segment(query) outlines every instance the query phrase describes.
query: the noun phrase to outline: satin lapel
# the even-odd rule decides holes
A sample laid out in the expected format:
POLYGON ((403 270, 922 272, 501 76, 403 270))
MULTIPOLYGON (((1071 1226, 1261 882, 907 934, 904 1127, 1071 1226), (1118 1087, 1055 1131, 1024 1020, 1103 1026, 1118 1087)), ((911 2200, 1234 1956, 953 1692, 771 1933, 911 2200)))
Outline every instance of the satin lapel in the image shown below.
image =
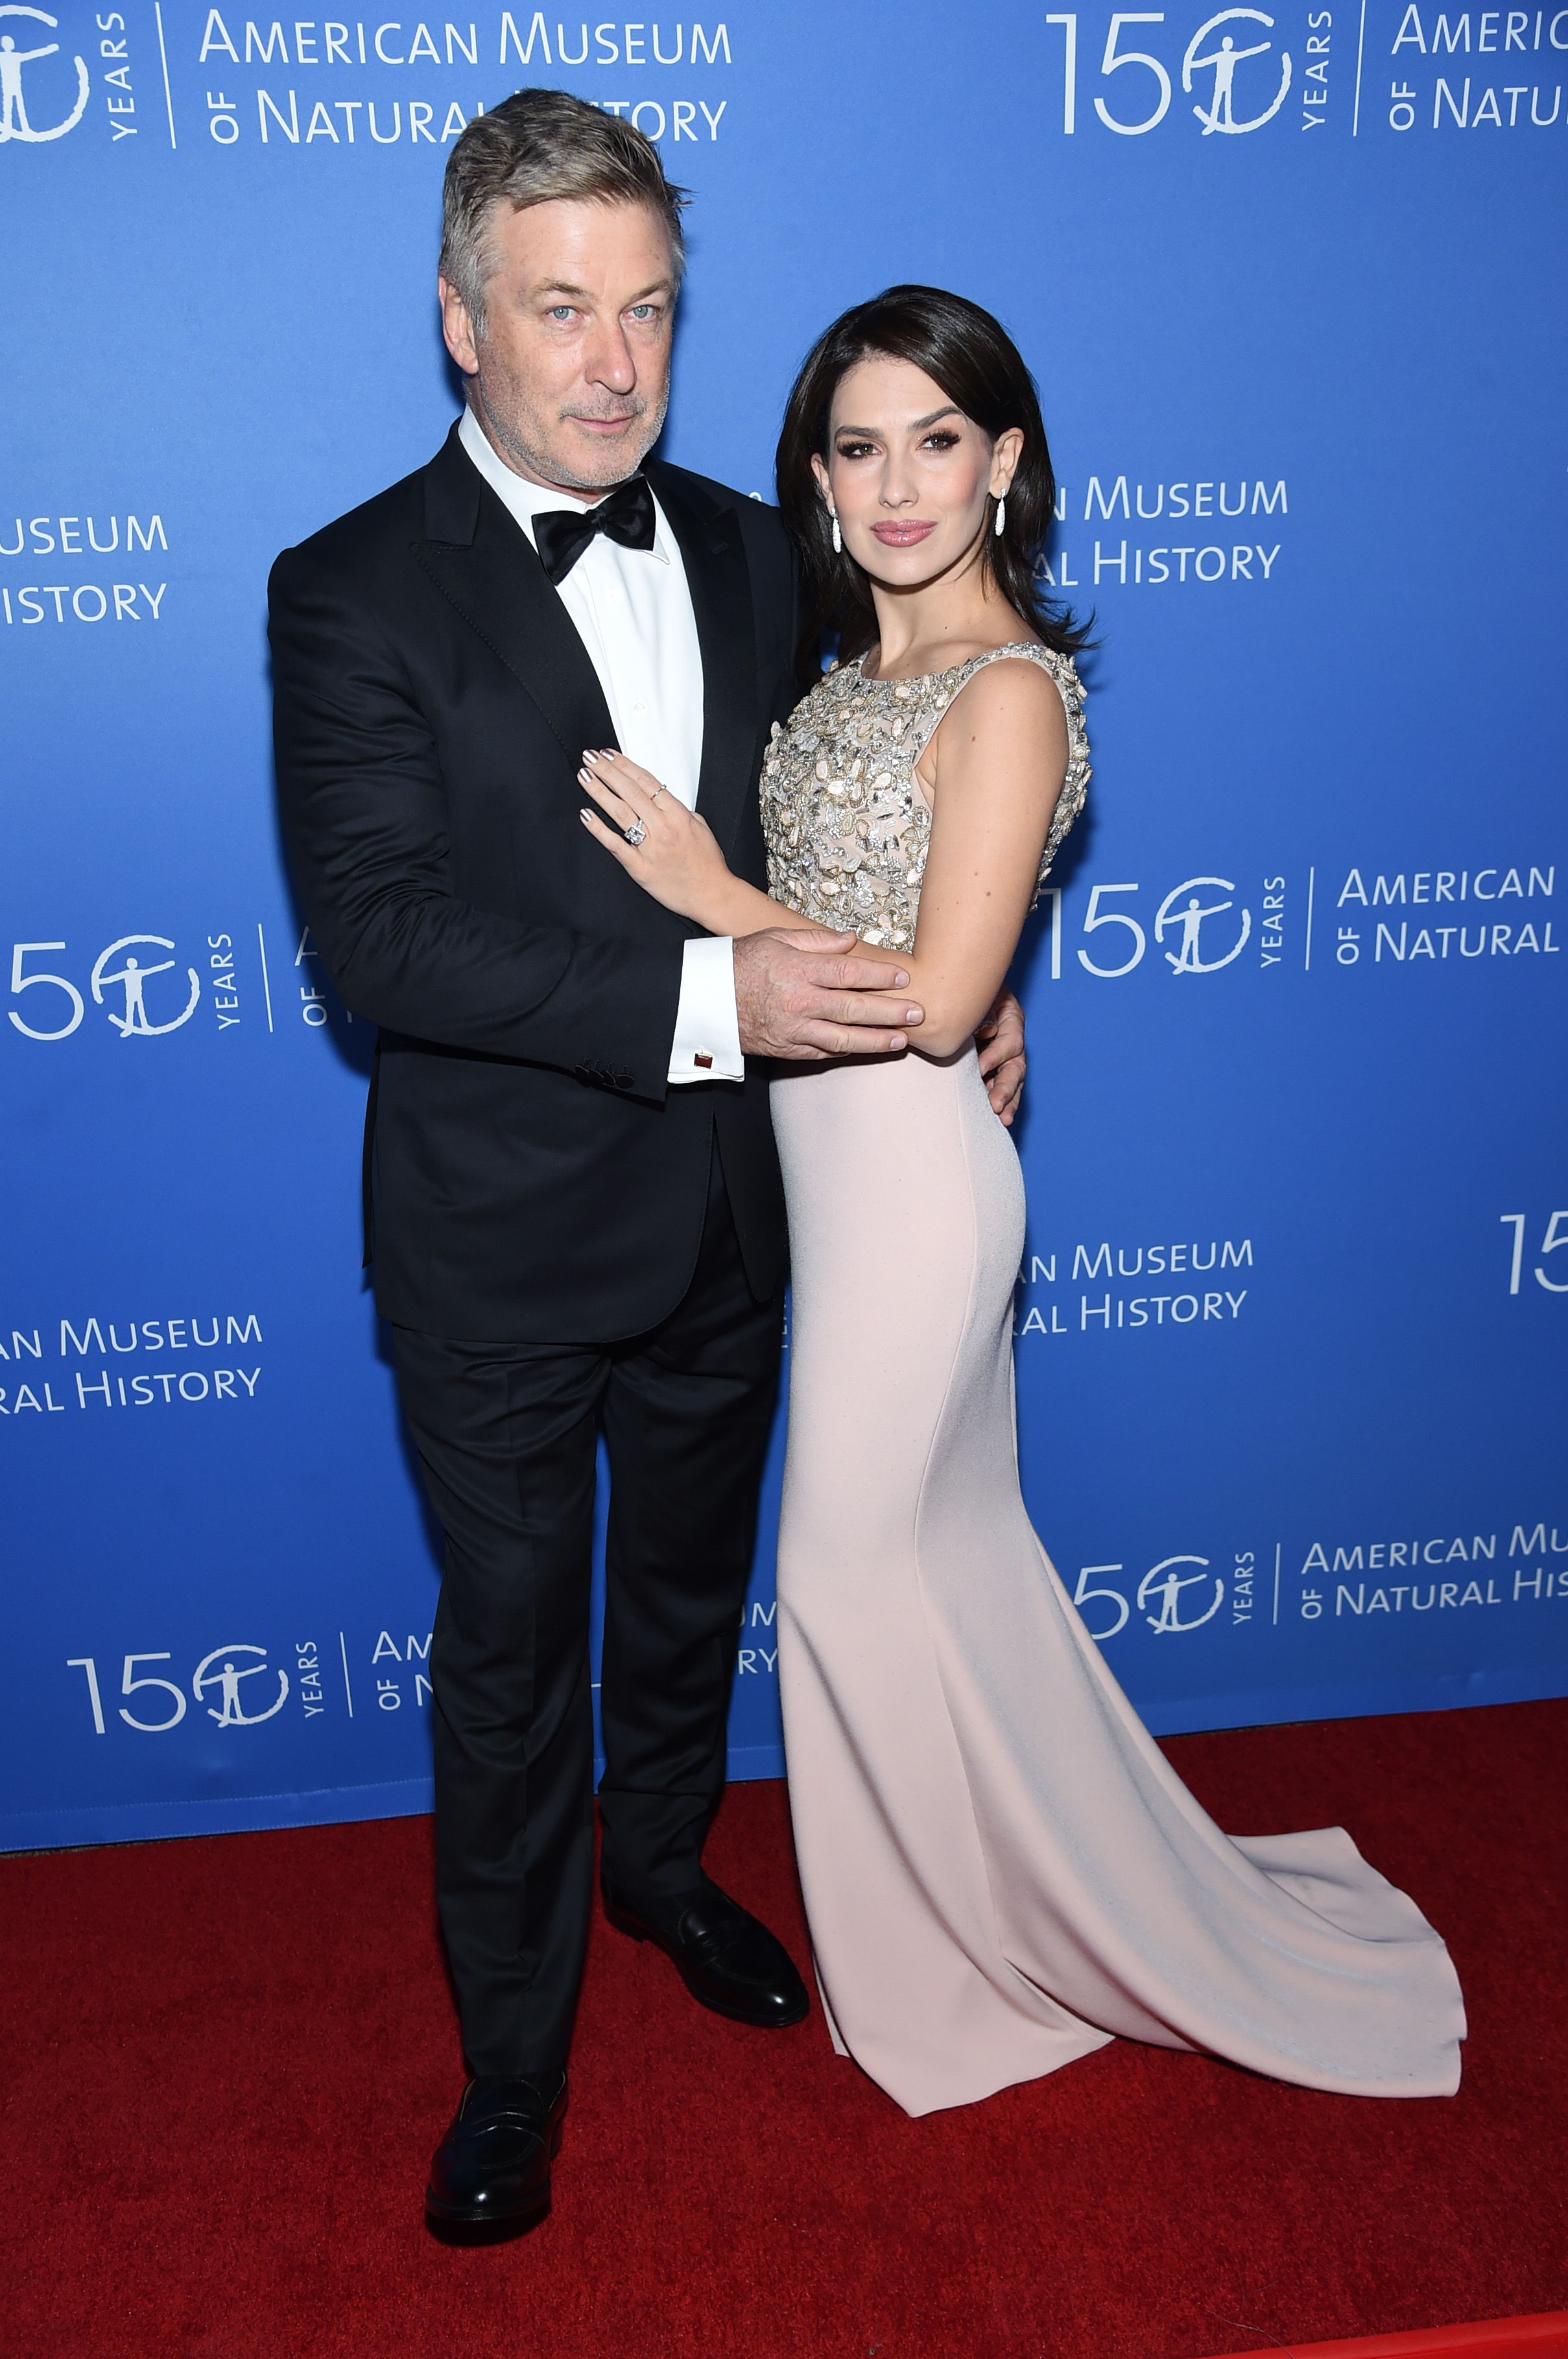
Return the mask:
MULTIPOLYGON (((592 661, 528 538, 459 450, 440 457, 430 473, 459 465, 471 476, 475 498, 473 538, 467 544, 433 536, 413 544, 413 554, 457 612, 503 662, 543 714, 575 774, 584 749, 615 743, 612 721, 592 661)), ((462 528, 457 502, 431 499, 427 504, 427 522, 450 531, 462 528)), ((448 479, 442 493, 455 488, 448 479)))
POLYGON ((757 692, 757 658, 751 584, 738 525, 732 513, 719 507, 700 510, 666 468, 655 462, 647 472, 681 549, 694 612, 703 670, 703 737, 697 808, 726 853, 732 845, 752 778, 759 725, 757 692))

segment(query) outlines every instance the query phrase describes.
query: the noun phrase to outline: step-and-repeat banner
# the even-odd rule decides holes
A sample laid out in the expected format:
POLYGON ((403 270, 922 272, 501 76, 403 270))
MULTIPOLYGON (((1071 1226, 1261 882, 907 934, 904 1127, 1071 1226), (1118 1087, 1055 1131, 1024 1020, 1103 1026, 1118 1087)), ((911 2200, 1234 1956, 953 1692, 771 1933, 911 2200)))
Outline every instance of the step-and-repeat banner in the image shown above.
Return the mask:
MULTIPOLYGON (((695 195, 668 455, 764 497, 783 393, 811 338, 842 306, 903 277, 955 287, 1002 315, 1037 371, 1062 484, 1051 576, 1099 627, 1091 663, 1092 816, 1028 939, 1029 1244, 1016 1299, 1022 1465, 1035 1522, 1110 1661, 1158 1731, 1536 1697, 1568 1690, 1568 1451, 1563 1447, 1568 1190, 1562 1081, 1568 868, 1563 806, 1563 254, 1568 7, 1435 8, 1423 0, 1057 9, 1019 0, 737 0, 634 23, 521 9, 304 20, 180 0, 0 2, 6 423, 0 487, 4 1284, 0 1291, 0 1452, 11 1652, 0 1843, 38 1846, 424 1808, 435 1560, 358 1256, 358 1154, 370 1031, 339 1005, 285 881, 271 805, 263 588, 273 554, 427 459, 455 413, 432 298, 441 174, 463 124, 522 83, 559 83, 637 123, 695 195)), ((779 1769, 771 1568, 778 1451, 733 1705, 735 1773, 779 1769)))

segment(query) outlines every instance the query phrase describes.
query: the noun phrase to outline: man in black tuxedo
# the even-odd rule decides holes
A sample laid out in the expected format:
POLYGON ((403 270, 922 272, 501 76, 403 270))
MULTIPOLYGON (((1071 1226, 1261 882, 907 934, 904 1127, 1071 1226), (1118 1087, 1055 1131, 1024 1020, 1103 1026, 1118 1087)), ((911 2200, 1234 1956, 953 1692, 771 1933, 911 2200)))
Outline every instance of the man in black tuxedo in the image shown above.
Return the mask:
MULTIPOLYGON (((401 1401, 447 1546, 431 1653, 439 1903, 472 2079, 432 2167, 428 2215, 448 2233, 515 2231, 545 2210, 592 1892, 593 1817, 588 1606, 596 1432, 604 1429, 613 1473, 602 1690, 604 1897, 613 1923, 662 1946, 702 2004, 748 2024, 789 2025, 807 2013, 806 1990, 782 1945, 702 1874, 701 1847, 722 1787, 726 1706, 778 1374, 786 1239, 768 1104, 768 1060, 896 1049, 920 1020, 897 968, 841 937, 766 932, 732 944, 705 939, 638 890, 579 824, 583 750, 618 745, 703 812, 737 875, 767 883, 757 788, 763 745, 796 700, 792 562, 775 511, 648 456, 664 423, 682 203, 650 144, 626 124, 560 92, 530 91, 472 123, 448 165, 441 286, 446 342, 466 382, 468 410, 431 463, 278 560, 270 587, 278 777, 288 848, 319 950, 347 1006, 381 1027, 365 1132, 366 1219, 378 1305, 393 1333, 401 1401)), ((985 1052, 999 1107, 1021 1079, 1021 1023, 1009 1002, 985 1052)))

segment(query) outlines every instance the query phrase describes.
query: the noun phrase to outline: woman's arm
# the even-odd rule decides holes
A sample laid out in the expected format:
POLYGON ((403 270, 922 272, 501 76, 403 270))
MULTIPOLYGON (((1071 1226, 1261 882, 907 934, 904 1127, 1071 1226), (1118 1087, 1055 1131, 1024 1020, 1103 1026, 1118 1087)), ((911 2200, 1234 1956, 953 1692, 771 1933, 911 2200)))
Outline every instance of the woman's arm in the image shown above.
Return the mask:
MULTIPOLYGON (((933 823, 915 952, 898 957, 899 973, 930 973, 943 1009, 940 1039, 914 1006, 888 1020, 920 1024, 920 1045, 927 1054, 948 1056, 985 1024, 998 1035, 982 1042, 982 1066, 994 1108, 1004 1122, 1012 1122, 1023 1077, 1022 1011, 1001 986, 1033 895, 1041 851, 1069 755, 1065 719, 1055 686, 1027 661, 1013 659, 979 673, 942 724, 921 760, 933 802, 940 775, 942 818, 933 823)), ((583 826, 649 895, 713 934, 742 937, 763 931, 822 929, 732 875, 707 824, 639 766, 610 750, 586 756, 578 781, 599 809, 581 811, 583 826), (636 846, 625 839, 630 824, 645 831, 636 846)))
POLYGON ((617 751, 585 755, 578 781, 600 809, 579 813, 585 827, 652 897, 713 935, 743 936, 770 929, 824 929, 732 875, 707 823, 649 774, 617 751), (644 828, 643 840, 636 845, 626 842, 625 830, 635 823, 644 828))
MULTIPOLYGON (((579 780, 604 814, 583 809, 583 823, 650 897, 713 934, 734 936, 735 994, 742 1045, 746 1053, 803 1061, 901 1051, 908 1044, 908 1028, 922 1022, 922 1011, 908 995, 906 962, 869 956, 849 931, 836 933, 779 905, 731 875, 709 827, 656 779, 617 752, 586 754, 579 780), (769 987, 759 998, 756 986, 759 973, 769 987)), ((1016 1050, 997 1057, 990 1091, 999 1114, 1016 1098, 1021 1060, 1016 1050)))
POLYGON ((926 1010, 917 1044, 923 1053, 942 1058, 966 1045, 992 1005, 1012 960, 1035 891, 1040 862, 1070 756, 1066 722, 1059 692, 1043 669, 1024 658, 1007 658, 976 674, 944 717, 917 769, 934 811, 914 948, 907 962, 911 995, 926 1010))

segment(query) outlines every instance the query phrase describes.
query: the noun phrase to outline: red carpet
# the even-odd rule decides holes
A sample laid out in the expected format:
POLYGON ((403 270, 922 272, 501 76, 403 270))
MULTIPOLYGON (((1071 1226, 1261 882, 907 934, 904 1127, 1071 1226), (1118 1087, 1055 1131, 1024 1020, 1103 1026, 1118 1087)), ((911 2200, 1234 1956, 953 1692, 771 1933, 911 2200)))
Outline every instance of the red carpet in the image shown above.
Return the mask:
MULTIPOLYGON (((1295 2359, 1564 2359, 1568 2352, 1568 2310, 1523 2318, 1499 2320, 1387 2336, 1361 2337, 1289 2347, 1295 2359)), ((1247 2359, 1247 2354, 1225 2354, 1225 2359, 1247 2359)))
MULTIPOLYGON (((820 2017, 789 2034, 756 2034, 698 2012, 659 1954, 595 1928, 553 2218, 533 2237, 488 2252, 439 2247, 419 2225, 424 2164, 458 2092, 460 2066, 430 1914, 427 1822, 413 1821, 0 1860, 7 2256, 0 2337, 7 2359, 1186 2359, 1568 2308, 1568 2008, 1564 2005, 1568 1702, 1176 1739, 1171 1755, 1221 1823, 1239 1832, 1345 1822, 1380 1867, 1413 1892, 1451 1941, 1472 2010, 1465 2083, 1457 2100, 1403 2104, 1339 2098, 1272 2085, 1211 2061, 1122 2045, 977 2108, 910 2124, 829 2047, 820 2017)), ((709 1846, 714 1873, 804 1951, 781 1787, 735 1788, 709 1846)))

